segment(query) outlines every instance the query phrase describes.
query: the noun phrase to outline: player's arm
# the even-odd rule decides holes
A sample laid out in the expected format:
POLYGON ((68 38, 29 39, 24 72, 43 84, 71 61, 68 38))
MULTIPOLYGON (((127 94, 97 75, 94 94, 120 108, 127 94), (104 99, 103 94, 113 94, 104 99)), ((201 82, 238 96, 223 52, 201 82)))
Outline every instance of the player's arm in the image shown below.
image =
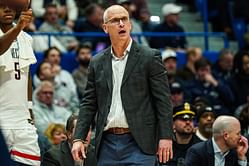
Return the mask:
POLYGON ((8 31, 2 36, 0 36, 0 56, 9 48, 12 42, 16 39, 18 35, 21 31, 22 30, 32 21, 32 9, 29 9, 25 11, 22 11, 18 21, 16 25, 8 31))

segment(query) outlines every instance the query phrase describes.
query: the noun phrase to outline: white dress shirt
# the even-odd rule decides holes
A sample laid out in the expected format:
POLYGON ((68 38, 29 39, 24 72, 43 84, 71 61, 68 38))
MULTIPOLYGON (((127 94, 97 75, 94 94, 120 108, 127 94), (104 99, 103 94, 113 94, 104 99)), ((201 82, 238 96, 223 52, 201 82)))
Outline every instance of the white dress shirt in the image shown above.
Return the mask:
POLYGON ((125 128, 129 128, 122 103, 121 96, 121 86, 124 73, 127 61, 131 47, 132 41, 132 39, 131 39, 129 44, 124 52, 123 56, 120 58, 116 58, 118 57, 114 54, 113 50, 111 50, 112 58, 112 74, 113 83, 112 100, 111 104, 110 111, 107 118, 107 124, 104 129, 105 130, 109 130, 107 129, 116 127, 125 128))

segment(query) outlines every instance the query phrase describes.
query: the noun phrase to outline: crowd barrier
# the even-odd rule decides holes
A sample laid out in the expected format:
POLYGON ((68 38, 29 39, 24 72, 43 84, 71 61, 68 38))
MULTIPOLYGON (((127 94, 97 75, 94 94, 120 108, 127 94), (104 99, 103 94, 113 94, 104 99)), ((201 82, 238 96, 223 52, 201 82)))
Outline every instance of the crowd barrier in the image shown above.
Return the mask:
MULTIPOLYGON (((210 37, 219 37, 223 39, 224 43, 224 48, 228 48, 229 47, 229 43, 227 37, 225 33, 219 32, 183 32, 185 33, 179 32, 173 32, 175 33, 169 32, 156 32, 158 33, 152 32, 145 32, 141 33, 132 33, 132 36, 136 37, 140 40, 141 36, 151 36, 155 37, 170 36, 180 36, 201 37, 205 38, 210 37)), ((65 32, 57 32, 59 33, 52 32, 48 33, 44 32, 35 32, 29 34, 34 35, 43 35, 48 36, 49 39, 47 44, 50 46, 51 40, 51 36, 59 36, 57 35, 64 36, 75 36, 100 37, 105 37, 108 35, 104 33, 92 32, 77 33, 75 32, 71 33, 65 32)), ((63 68, 71 72, 78 66, 78 64, 75 58, 75 52, 68 52, 66 53, 62 53, 62 57, 61 62, 62 68, 63 68)), ((216 61, 218 52, 214 51, 209 51, 208 48, 208 40, 206 41, 205 39, 205 46, 206 46, 204 51, 203 49, 203 55, 208 58, 211 62, 215 62, 216 61)), ((38 62, 35 64, 31 66, 31 72, 33 76, 36 71, 36 69, 38 65, 43 59, 43 53, 41 52, 35 52, 36 57, 38 62)), ((185 56, 185 52, 177 52, 178 61, 177 62, 179 68, 183 66, 184 65, 186 61, 185 56)))
MULTIPOLYGON (((70 72, 73 72, 74 69, 78 67, 78 63, 75 58, 76 56, 75 52, 69 52, 67 53, 62 53, 61 62, 61 64, 62 68, 70 72)), ((218 56, 219 52, 215 51, 204 51, 203 53, 203 57, 204 56, 208 59, 213 63, 216 61, 218 56)), ((177 62, 178 68, 180 68, 185 64, 186 60, 186 53, 184 52, 177 52, 177 62)), ((37 59, 37 63, 32 65, 31 66, 31 73, 33 76, 36 72, 37 66, 42 62, 43 58, 43 53, 35 53, 37 59)))

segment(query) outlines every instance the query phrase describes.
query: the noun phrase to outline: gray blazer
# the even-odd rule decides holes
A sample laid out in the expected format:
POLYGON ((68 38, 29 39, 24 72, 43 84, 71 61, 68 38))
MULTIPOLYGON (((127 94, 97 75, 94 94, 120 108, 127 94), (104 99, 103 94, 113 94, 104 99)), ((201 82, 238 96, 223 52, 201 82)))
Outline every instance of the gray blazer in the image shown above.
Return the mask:
MULTIPOLYGON (((131 133, 138 145, 144 153, 151 154, 155 154, 157 149, 158 139, 167 138, 172 138, 172 107, 170 99, 170 93, 169 89, 166 69, 162 63, 160 52, 157 50, 142 46, 133 41, 123 77, 121 88, 121 97, 123 106, 131 133)), ((100 145, 101 139, 111 105, 113 84, 112 83, 112 79, 111 46, 96 55, 92 59, 89 66, 89 75, 85 95, 80 105, 80 111, 75 133, 75 139, 82 139, 86 138, 90 126, 97 113, 96 130, 96 152, 98 155, 98 150, 100 145)))

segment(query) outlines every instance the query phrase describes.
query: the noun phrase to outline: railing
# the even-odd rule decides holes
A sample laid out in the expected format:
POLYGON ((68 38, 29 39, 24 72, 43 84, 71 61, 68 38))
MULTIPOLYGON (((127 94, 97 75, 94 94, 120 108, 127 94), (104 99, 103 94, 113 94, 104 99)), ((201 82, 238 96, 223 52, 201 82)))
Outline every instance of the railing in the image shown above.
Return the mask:
MULTIPOLYGON (((132 33, 131 35, 135 37, 138 37, 138 39, 141 43, 141 37, 144 36, 156 37, 169 36, 180 36, 199 37, 204 37, 205 50, 203 51, 208 51, 209 49, 209 43, 208 38, 211 37, 219 37, 223 39, 224 43, 224 48, 228 48, 229 46, 228 38, 227 37, 225 33, 221 32, 183 32, 185 33, 179 32, 145 32, 141 33, 132 33)), ((74 32, 71 33, 67 32, 34 32, 29 34, 34 35, 43 35, 48 36, 48 45, 50 48, 51 44, 51 36, 68 36, 95 37, 104 37, 108 36, 107 34, 98 32, 82 32, 84 33, 74 32)))

